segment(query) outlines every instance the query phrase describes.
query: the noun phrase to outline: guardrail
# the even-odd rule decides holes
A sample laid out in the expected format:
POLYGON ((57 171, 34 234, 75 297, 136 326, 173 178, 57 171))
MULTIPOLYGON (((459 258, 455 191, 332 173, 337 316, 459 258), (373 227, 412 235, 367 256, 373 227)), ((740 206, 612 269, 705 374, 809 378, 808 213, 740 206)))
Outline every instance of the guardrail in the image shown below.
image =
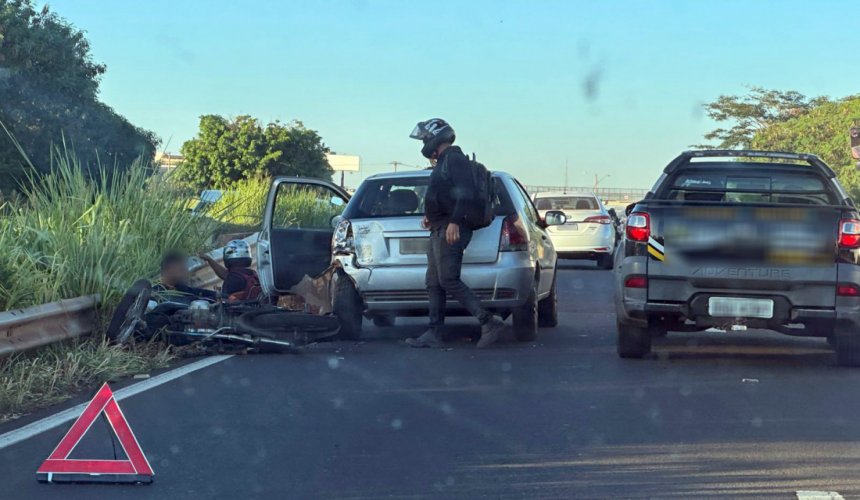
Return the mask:
POLYGON ((96 307, 100 300, 100 295, 91 295, 10 311, 0 312, 0 357, 16 352, 19 352, 89 333, 96 327, 96 307))

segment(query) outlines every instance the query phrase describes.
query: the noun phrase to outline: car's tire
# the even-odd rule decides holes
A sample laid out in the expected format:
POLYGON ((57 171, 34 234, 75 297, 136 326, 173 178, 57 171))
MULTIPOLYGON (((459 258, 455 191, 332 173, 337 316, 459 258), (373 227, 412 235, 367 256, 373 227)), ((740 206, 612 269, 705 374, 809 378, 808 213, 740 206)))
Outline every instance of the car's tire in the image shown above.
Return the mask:
POLYGON ((860 366, 860 333, 849 331, 840 331, 836 330, 835 335, 835 349, 837 357, 837 363, 841 366, 860 366))
POLYGON ((553 277, 551 288, 550 295, 546 297, 538 302, 538 326, 542 328, 550 328, 558 326, 557 281, 557 271, 553 277))
POLYGON ((614 259, 612 254, 600 254, 597 259, 597 264, 598 268, 605 270, 612 269, 614 264, 614 259))
POLYGON ((376 315, 372 316, 372 319, 374 326, 382 328, 393 327, 395 324, 396 316, 392 315, 385 314, 381 315, 376 315))
POLYGON ((105 334, 112 343, 123 344, 133 337, 144 315, 151 295, 151 283, 145 279, 139 279, 126 292, 115 310, 105 334))
POLYGON ((363 313, 363 301, 357 292, 353 283, 346 274, 340 273, 337 277, 335 292, 333 300, 333 309, 340 323, 340 330, 338 338, 345 340, 357 340, 361 337, 363 313))
POLYGON ((537 336, 538 324, 538 302, 536 296, 536 292, 533 288, 530 292, 524 304, 513 310, 512 315, 513 329, 515 337, 517 341, 526 342, 535 340, 537 336))
POLYGON ((617 354, 622 358, 641 358, 651 352, 651 333, 648 328, 625 324, 616 321, 617 329, 617 354))

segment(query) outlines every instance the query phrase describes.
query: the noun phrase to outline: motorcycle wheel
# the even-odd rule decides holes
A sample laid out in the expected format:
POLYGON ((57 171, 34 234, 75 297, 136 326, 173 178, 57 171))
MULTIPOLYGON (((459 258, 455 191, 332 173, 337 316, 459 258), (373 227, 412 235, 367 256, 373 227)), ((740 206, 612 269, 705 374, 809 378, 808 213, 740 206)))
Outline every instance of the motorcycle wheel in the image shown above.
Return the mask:
POLYGON ((339 322, 335 316, 324 316, 281 310, 269 310, 265 309, 242 314, 237 318, 236 323, 237 330, 242 333, 257 336, 263 339, 267 338, 280 340, 293 341, 299 343, 312 343, 336 335, 339 330, 339 322))
POLYGON ((112 317, 111 321, 106 331, 106 335, 112 343, 122 344, 128 341, 143 322, 143 317, 151 295, 151 285, 148 280, 142 279, 135 282, 122 298, 112 317))

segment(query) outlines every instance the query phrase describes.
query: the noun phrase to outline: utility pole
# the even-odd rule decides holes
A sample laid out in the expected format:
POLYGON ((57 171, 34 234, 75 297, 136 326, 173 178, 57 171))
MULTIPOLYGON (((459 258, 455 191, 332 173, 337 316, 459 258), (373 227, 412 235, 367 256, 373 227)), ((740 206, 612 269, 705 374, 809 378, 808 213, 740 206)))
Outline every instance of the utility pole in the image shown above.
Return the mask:
POLYGON ((611 174, 608 174, 602 177, 598 178, 598 174, 596 172, 594 175, 594 180, 593 191, 595 191, 595 195, 599 184, 601 182, 607 178, 611 176, 611 174))
POLYGON ((394 165, 393 166, 394 173, 395 172, 397 172, 397 169, 398 165, 404 165, 404 164, 397 161, 393 161, 388 164, 394 165))
POLYGON ((565 162, 565 172, 564 181, 563 194, 566 194, 568 183, 568 160, 566 157, 565 162))

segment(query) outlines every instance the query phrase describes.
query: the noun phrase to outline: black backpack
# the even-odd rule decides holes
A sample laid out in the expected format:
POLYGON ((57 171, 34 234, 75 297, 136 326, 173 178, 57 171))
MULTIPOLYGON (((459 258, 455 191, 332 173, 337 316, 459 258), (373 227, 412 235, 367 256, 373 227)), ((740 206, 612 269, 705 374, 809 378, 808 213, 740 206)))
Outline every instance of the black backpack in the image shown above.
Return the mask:
MULTIPOLYGON (((470 164, 473 183, 475 189, 475 193, 470 204, 465 216, 465 221, 471 230, 477 230, 487 227, 493 222, 498 206, 498 200, 495 189, 495 184, 491 173, 484 165, 477 161, 473 152, 471 158, 466 157, 470 164)), ((447 169, 447 161, 443 167, 442 174, 445 179, 450 178, 447 169)))

